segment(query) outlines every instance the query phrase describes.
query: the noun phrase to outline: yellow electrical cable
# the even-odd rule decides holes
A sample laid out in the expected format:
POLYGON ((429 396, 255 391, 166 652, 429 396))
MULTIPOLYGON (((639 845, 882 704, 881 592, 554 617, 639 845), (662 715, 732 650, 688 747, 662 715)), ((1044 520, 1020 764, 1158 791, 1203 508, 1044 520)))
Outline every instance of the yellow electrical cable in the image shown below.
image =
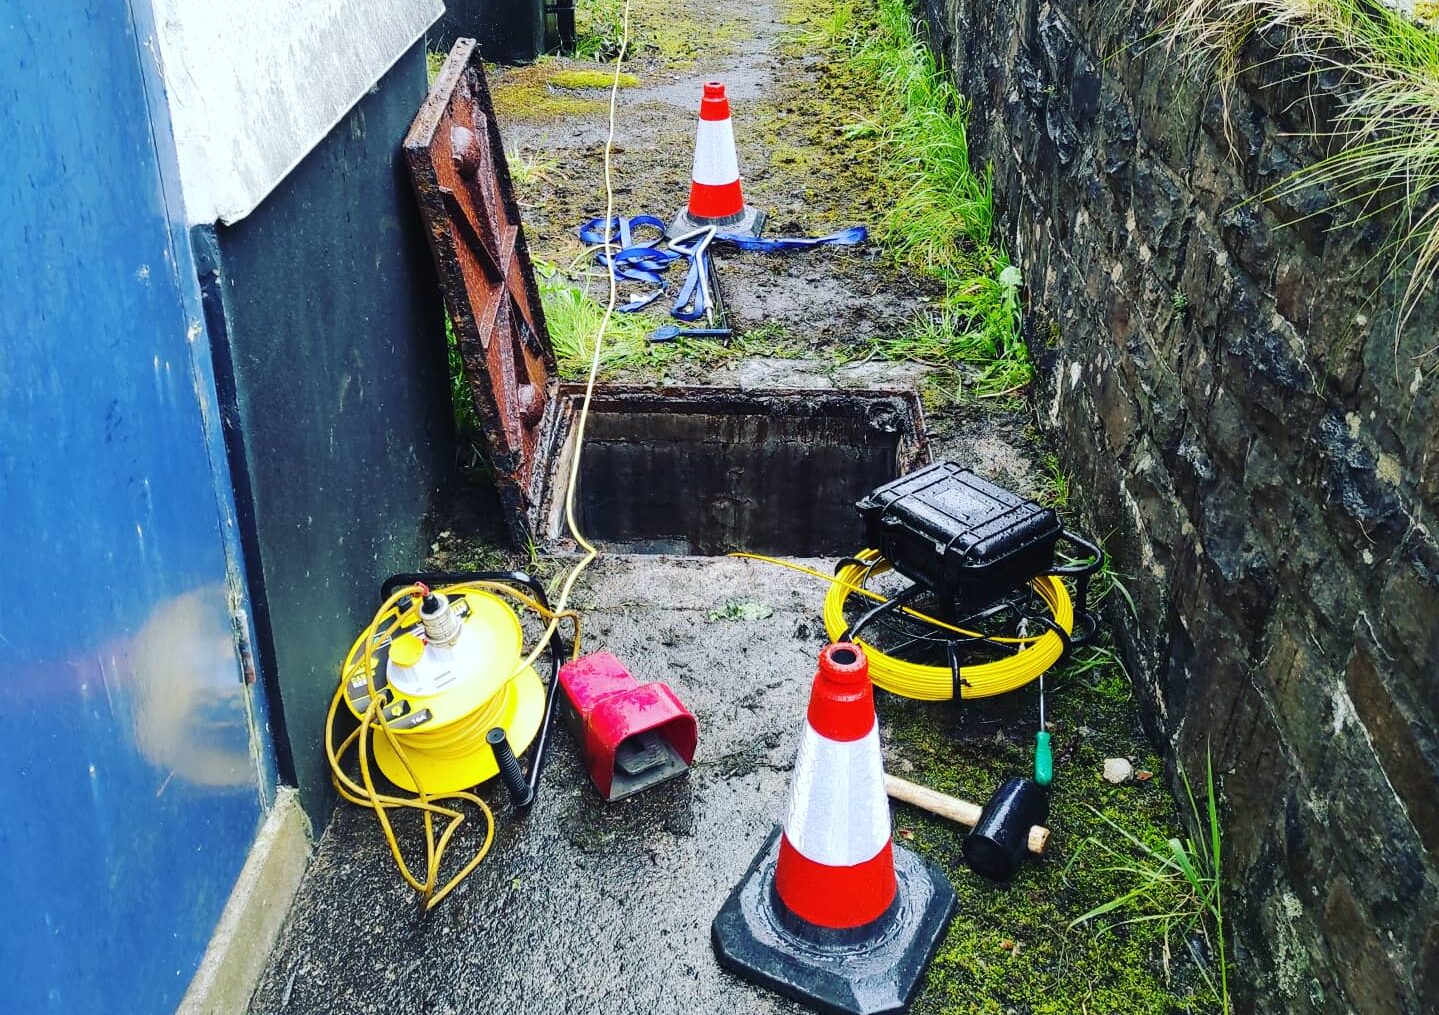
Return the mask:
MULTIPOLYGON (((962 698, 986 697, 1012 691, 1037 678, 1058 661, 1064 650, 1064 640, 1055 632, 1050 630, 1012 655, 990 662, 960 668, 962 698)), ((949 667, 915 664, 886 654, 860 638, 855 640, 869 659, 871 677, 876 685, 905 697, 929 701, 952 700, 954 676, 949 667)), ((867 549, 855 556, 861 563, 849 563, 841 568, 824 601, 823 620, 830 639, 838 638, 848 627, 843 608, 850 595, 849 585, 857 584, 865 574, 879 572, 889 567, 877 551, 867 549)), ((1035 577, 1031 586, 1047 605, 1056 624, 1067 634, 1073 631, 1075 613, 1067 590, 1058 576, 1035 577)))
MULTIPOLYGON (((749 552, 730 552, 727 556, 742 559, 750 559, 786 568, 837 585, 842 585, 851 592, 880 604, 888 602, 886 597, 861 585, 842 582, 839 578, 791 561, 749 552)), ((1038 640, 1041 636, 1016 637, 1010 636, 993 636, 959 627, 906 606, 900 606, 899 611, 931 626, 966 637, 1006 644, 1029 644, 1038 640)), ((884 568, 866 568, 865 573, 881 573, 889 568, 887 564, 884 568)))
MULTIPOLYGON (((432 796, 426 793, 394 731, 383 721, 380 700, 373 682, 373 648, 380 636, 389 636, 402 622, 395 605, 418 588, 413 586, 390 595, 346 657, 341 680, 328 710, 325 734, 326 751, 336 789, 349 802, 374 809, 392 855, 404 879, 420 893, 426 910, 434 907, 484 860, 494 837, 494 816, 486 804, 474 793, 458 792, 432 796), (442 800, 467 801, 480 809, 487 823, 485 838, 475 855, 443 887, 436 888, 441 856, 465 818, 462 811, 435 803, 442 800), (369 762, 369 739, 372 727, 378 727, 417 789, 413 798, 381 794, 375 790, 369 762), (334 721, 357 650, 366 678, 370 701, 357 729, 336 747, 333 734, 334 721), (423 815, 426 850, 425 878, 416 878, 404 860, 387 812, 396 808, 419 809, 423 815), (357 743, 362 786, 343 771, 341 760, 351 745, 357 743), (434 834, 434 819, 439 814, 449 821, 437 840, 434 834)), ((583 400, 576 421, 575 449, 569 473, 564 512, 570 534, 585 552, 564 580, 552 611, 514 589, 498 583, 476 583, 479 587, 511 597, 546 620, 545 628, 533 649, 520 660, 505 685, 530 669, 557 632, 560 621, 568 619, 574 627, 572 658, 580 657, 580 615, 566 607, 579 576, 599 554, 579 529, 574 512, 574 501, 588 416, 601 360, 602 344, 618 301, 617 276, 610 270, 607 304, 596 334, 583 400)), ((613 158, 618 91, 629 38, 630 0, 624 0, 620 44, 614 63, 604 161, 607 223, 614 218, 613 158)), ((463 721, 464 729, 432 745, 449 752, 479 731, 488 730, 477 711, 463 721)), ((606 236, 605 251, 614 253, 613 238, 606 236)))
MULTIPOLYGON (((960 668, 961 694, 964 699, 985 697, 1013 691, 1037 678, 1057 662, 1064 650, 1064 641, 1054 630, 1032 637, 1021 638, 990 636, 968 631, 903 606, 900 610, 920 621, 963 636, 1022 646, 1012 655, 990 662, 960 668)), ((749 553, 736 553, 731 556, 758 560, 782 566, 831 582, 821 611, 827 635, 832 641, 845 633, 849 626, 843 608, 853 593, 883 604, 887 598, 862 586, 867 576, 887 571, 891 565, 875 550, 865 549, 833 576, 791 562, 749 553)), ((949 667, 917 664, 886 654, 861 638, 855 640, 868 657, 871 678, 877 686, 901 696, 928 701, 952 700, 954 676, 949 667)), ((1037 577, 1030 584, 1045 603, 1054 621, 1068 636, 1074 629, 1074 610, 1068 591, 1058 576, 1037 577)))
MULTIPOLYGON (((426 910, 435 906, 484 860, 494 837, 494 814, 478 795, 464 791, 432 795, 426 792, 406 749, 430 756, 459 757, 490 749, 483 739, 499 713, 513 677, 509 678, 493 697, 453 724, 432 732, 413 731, 400 738, 383 718, 381 698, 374 684, 376 644, 418 617, 414 605, 402 610, 400 603, 407 597, 423 596, 423 587, 412 584, 387 598, 346 656, 341 679, 326 716, 325 745, 334 784, 343 799, 374 810, 392 856, 404 879, 420 894, 426 910), (452 838, 467 818, 463 811, 440 802, 469 802, 482 813, 487 824, 484 839, 471 859, 443 885, 437 887, 441 859, 452 838), (417 789, 411 798, 378 792, 372 774, 370 740, 378 729, 417 789), (404 807, 422 812, 425 842, 425 876, 417 876, 405 861, 388 812, 404 807), (337 745, 334 736, 335 719, 349 679, 357 666, 365 677, 369 703, 357 727, 337 745), (358 747, 359 784, 344 770, 343 759, 352 746, 358 747), (434 817, 444 817, 448 823, 436 838, 434 817)), ((550 611, 528 596, 501 583, 477 582, 445 586, 434 591, 452 598, 473 591, 501 592, 532 610, 551 626, 568 619, 574 626, 574 654, 579 654, 580 620, 574 611, 550 611)))
MULTIPOLYGON (((565 515, 568 531, 584 552, 563 581, 555 606, 556 611, 565 611, 578 576, 599 556, 599 551, 588 541, 580 530, 575 517, 574 504, 588 416, 599 371, 603 340, 617 305, 617 279, 612 256, 617 251, 613 231, 607 227, 614 219, 613 150, 616 128, 616 110, 623 63, 629 40, 630 0, 624 0, 619 48, 614 61, 614 71, 609 99, 608 130, 603 159, 606 197, 604 254, 611 267, 608 273, 608 298, 596 335, 582 401, 575 427, 574 453, 571 458, 565 501, 565 515)), ((515 676, 533 665, 544 645, 557 628, 556 620, 546 630, 533 652, 522 660, 515 671, 515 676)))

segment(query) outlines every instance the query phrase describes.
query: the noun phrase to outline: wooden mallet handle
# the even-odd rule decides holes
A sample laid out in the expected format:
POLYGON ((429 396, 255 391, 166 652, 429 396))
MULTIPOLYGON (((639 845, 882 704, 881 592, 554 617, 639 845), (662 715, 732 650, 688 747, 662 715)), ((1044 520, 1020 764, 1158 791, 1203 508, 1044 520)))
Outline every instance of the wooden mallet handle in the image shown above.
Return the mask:
MULTIPOLYGON (((978 823, 982 809, 979 805, 939 792, 892 775, 885 774, 886 790, 889 796, 917 807, 930 813, 971 828, 978 823)), ((1030 828, 1027 845, 1030 852, 1036 855, 1044 854, 1051 831, 1046 827, 1035 825, 1030 828)))

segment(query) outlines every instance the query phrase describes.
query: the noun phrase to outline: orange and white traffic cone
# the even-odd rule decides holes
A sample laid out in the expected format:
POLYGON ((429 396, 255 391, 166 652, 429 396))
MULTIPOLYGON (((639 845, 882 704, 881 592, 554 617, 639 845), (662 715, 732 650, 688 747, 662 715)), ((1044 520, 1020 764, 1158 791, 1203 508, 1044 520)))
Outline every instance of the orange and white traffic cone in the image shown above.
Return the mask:
POLYGON ((944 932, 955 905, 954 891, 944 876, 911 851, 894 845, 867 660, 858 646, 842 643, 826 646, 821 655, 791 783, 787 813, 725 903, 712 925, 712 940, 721 963, 729 969, 823 1011, 865 1015, 906 1009, 944 932))
POLYGON ((670 237, 679 237, 709 225, 735 235, 758 236, 763 224, 764 214, 745 204, 742 191, 731 114, 723 83, 707 82, 704 86, 698 121, 691 187, 688 206, 680 210, 669 232, 670 237))

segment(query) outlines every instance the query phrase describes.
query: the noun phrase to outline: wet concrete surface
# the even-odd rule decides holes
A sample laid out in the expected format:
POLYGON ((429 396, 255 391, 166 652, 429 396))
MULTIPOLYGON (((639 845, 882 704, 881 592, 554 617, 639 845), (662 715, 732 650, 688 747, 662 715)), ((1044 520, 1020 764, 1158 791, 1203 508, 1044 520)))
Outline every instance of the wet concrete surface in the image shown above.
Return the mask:
POLYGON ((803 1010, 721 971, 710 948, 709 923, 781 815, 801 721, 823 634, 815 613, 817 582, 771 566, 725 558, 606 557, 589 572, 578 600, 585 613, 587 647, 613 651, 641 681, 666 681, 697 716, 701 734, 694 767, 687 776, 616 804, 604 804, 590 782, 568 733, 558 726, 537 802, 530 815, 518 821, 495 787, 486 787, 499 824, 490 856, 454 893, 422 920, 414 893, 401 881, 371 813, 342 803, 316 850, 314 861, 251 1006, 254 1013, 474 1013, 491 1003, 509 1010, 560 1013, 796 1012, 803 1010), (760 601, 775 611, 767 620, 709 620, 709 613, 736 599, 760 601))

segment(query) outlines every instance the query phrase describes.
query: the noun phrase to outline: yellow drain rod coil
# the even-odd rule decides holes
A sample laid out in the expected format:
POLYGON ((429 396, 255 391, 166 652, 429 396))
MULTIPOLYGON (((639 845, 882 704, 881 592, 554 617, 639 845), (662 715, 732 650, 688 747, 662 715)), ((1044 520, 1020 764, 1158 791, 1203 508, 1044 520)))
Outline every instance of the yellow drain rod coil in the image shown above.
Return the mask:
POLYGON ((544 716, 545 688, 533 666, 522 666, 524 635, 518 616, 503 596, 536 614, 549 625, 566 618, 574 626, 573 653, 580 652, 579 617, 572 610, 553 611, 500 581, 452 584, 432 591, 448 614, 426 625, 421 603, 431 590, 417 583, 390 594, 347 654, 326 720, 325 744, 334 784, 343 799, 374 810, 401 876, 420 894, 426 910, 437 904, 482 862, 494 837, 494 817, 488 805, 469 789, 495 776, 498 765, 484 735, 493 727, 503 727, 516 754, 523 751, 535 737, 544 716), (438 885, 442 854, 466 819, 463 803, 481 812, 487 825, 483 842, 466 864, 443 885, 438 885), (425 841, 425 870, 417 876, 404 859, 389 813, 404 807, 422 812, 425 841), (337 744, 334 725, 343 701, 359 725, 337 744), (401 795, 376 788, 375 766, 390 783, 414 795, 401 795), (343 763, 352 746, 357 751, 359 780, 354 779, 343 763), (445 822, 437 836, 436 819, 445 822))
MULTIPOLYGON (((960 668, 961 694, 964 699, 987 697, 1016 690, 1039 677, 1059 660, 1065 649, 1064 640, 1053 630, 1034 636, 992 636, 960 628, 906 606, 899 610, 914 619, 951 633, 992 643, 1017 645, 1016 653, 997 660, 960 668)), ((831 586, 824 600, 822 617, 828 638, 836 640, 849 629, 844 610, 851 596, 856 594, 879 604, 887 601, 885 597, 863 586, 868 577, 890 570, 890 565, 875 549, 865 549, 841 566, 834 577, 784 560, 741 552, 731 555, 778 564, 828 581, 831 586)), ((855 639, 867 655, 872 680, 878 687, 908 698, 929 701, 944 701, 953 699, 954 674, 950 667, 916 664, 885 653, 862 639, 855 639)), ((1058 576, 1046 575, 1032 579, 1031 586, 1045 604, 1054 623, 1068 635, 1074 631, 1074 609, 1068 590, 1058 576)))

